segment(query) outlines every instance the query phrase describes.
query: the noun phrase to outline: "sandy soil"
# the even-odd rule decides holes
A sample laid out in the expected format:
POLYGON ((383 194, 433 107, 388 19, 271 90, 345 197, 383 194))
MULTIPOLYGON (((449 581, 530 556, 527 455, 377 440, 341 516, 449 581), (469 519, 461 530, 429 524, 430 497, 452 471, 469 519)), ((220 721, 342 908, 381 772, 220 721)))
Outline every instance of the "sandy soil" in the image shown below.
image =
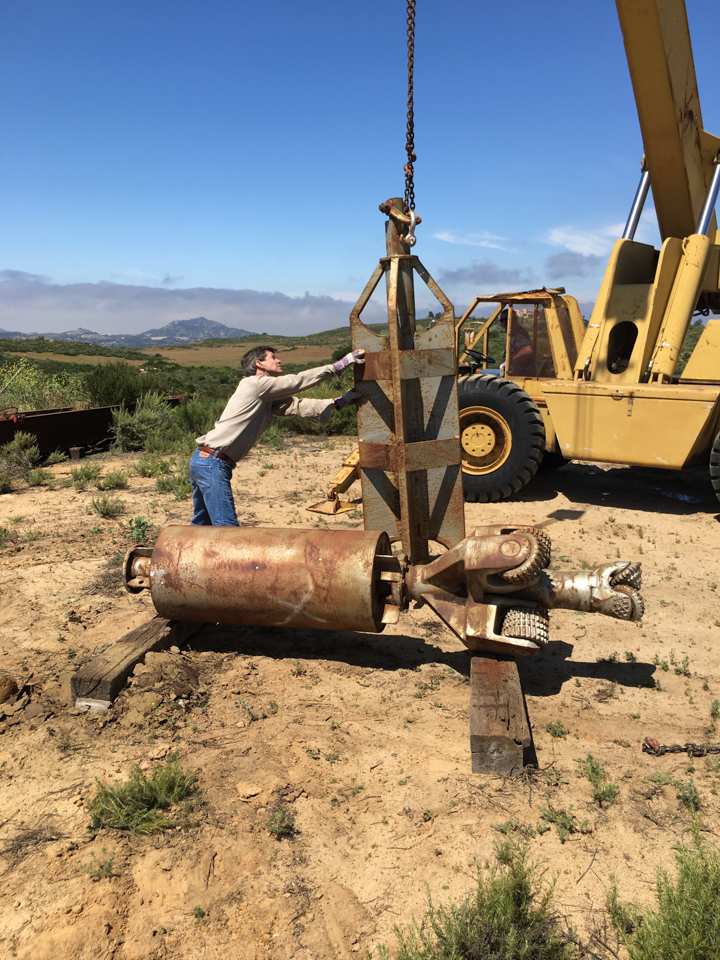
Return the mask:
MULTIPOLYGON (((1 665, 28 686, 29 697, 1 710, 0 735, 0 956, 11 958, 224 959, 349 958, 393 938, 393 928, 421 915, 429 893, 436 902, 457 899, 471 888, 476 864, 491 859, 498 826, 509 820, 536 826, 547 803, 571 812, 588 826, 562 843, 554 828, 530 840, 532 856, 557 878, 557 900, 572 923, 585 930, 615 877, 623 897, 649 902, 657 867, 672 865, 672 845, 685 836, 691 821, 672 784, 661 786, 649 779, 659 772, 697 785, 704 828, 718 831, 720 768, 714 758, 648 757, 639 748, 645 734, 667 742, 720 738, 709 727, 711 702, 720 696, 720 673, 713 646, 720 626, 717 507, 703 479, 682 479, 646 472, 573 465, 543 477, 519 503, 467 507, 468 525, 501 519, 519 523, 549 522, 557 568, 586 565, 621 556, 643 560, 648 613, 642 626, 560 612, 552 617, 552 642, 523 672, 541 771, 518 782, 477 776, 469 772, 467 654, 424 609, 413 611, 383 636, 207 629, 189 648, 151 655, 109 713, 93 718, 72 708, 67 682, 79 663, 152 615, 150 603, 117 590, 116 557, 129 545, 128 517, 143 516, 158 525, 188 518, 188 504, 157 493, 152 480, 136 478, 119 494, 128 506, 125 519, 104 521, 91 512, 92 491, 34 489, 0 497, 0 525, 12 534, 0 552, 1 665), (201 802, 176 829, 149 838, 89 829, 87 806, 98 780, 125 780, 133 763, 148 768, 175 751, 200 780, 201 802), (576 763, 592 752, 619 788, 619 801, 603 811, 593 802, 589 784, 576 763), (279 797, 293 810, 299 832, 294 840, 275 840, 266 829, 267 812, 279 797), (567 727, 567 736, 555 738, 545 728, 555 720, 567 727)), ((359 526, 359 513, 329 520, 304 512, 351 443, 298 439, 283 453, 260 447, 236 472, 237 503, 244 522, 269 526, 359 526)), ((132 458, 107 458, 102 466, 131 465, 132 458)))

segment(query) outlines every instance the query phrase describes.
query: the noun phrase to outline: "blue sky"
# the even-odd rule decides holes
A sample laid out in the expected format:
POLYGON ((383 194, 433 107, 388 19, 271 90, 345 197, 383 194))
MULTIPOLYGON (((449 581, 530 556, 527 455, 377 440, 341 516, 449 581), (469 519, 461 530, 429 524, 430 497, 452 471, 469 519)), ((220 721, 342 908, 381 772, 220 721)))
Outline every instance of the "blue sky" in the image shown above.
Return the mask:
MULTIPOLYGON (((233 297, 233 291, 281 292, 291 299, 263 313, 262 329, 287 332, 288 315, 298 332, 341 324, 346 306, 315 298, 354 299, 382 252, 382 222, 376 203, 402 190, 405 97, 403 0, 366 0, 362 3, 300 2, 126 2, 122 4, 5 0, 0 53, 3 218, 0 247, 0 328, 58 330, 72 326, 136 330, 197 313, 253 329, 252 305, 233 297), (184 314, 184 290, 215 287, 213 295, 192 297, 192 313, 184 314)), ((612 0, 482 3, 418 0, 416 59, 416 206, 423 217, 417 252, 460 308, 476 291, 563 283, 582 300, 592 300, 616 225, 624 220, 636 184, 642 148, 615 5, 612 0)), ((720 15, 718 0, 687 0, 706 129, 720 134, 720 85, 715 64, 720 15)))

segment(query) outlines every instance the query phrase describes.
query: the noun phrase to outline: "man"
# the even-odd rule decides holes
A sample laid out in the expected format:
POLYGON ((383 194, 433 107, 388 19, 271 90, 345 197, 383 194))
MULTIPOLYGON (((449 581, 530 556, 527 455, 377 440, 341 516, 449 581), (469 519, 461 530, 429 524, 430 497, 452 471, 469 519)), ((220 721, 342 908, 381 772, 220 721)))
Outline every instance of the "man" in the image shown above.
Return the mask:
MULTIPOLYGON (((530 337, 520 322, 518 316, 514 314, 511 328, 509 350, 504 362, 501 366, 502 375, 529 376, 536 376, 535 361, 535 354, 530 337)), ((509 312, 506 307, 497 319, 506 333, 509 321, 509 312)))
POLYGON ((192 524, 239 526, 231 488, 232 472, 238 460, 246 455, 269 425, 274 414, 327 418, 332 410, 357 402, 359 395, 352 390, 335 399, 298 399, 294 394, 313 386, 325 377, 340 373, 350 365, 364 363, 364 350, 357 350, 347 354, 336 362, 294 374, 282 375, 282 362, 272 346, 259 346, 248 351, 243 357, 241 363, 246 375, 240 382, 213 428, 207 433, 196 439, 197 447, 190 460, 190 475, 193 505, 192 524))

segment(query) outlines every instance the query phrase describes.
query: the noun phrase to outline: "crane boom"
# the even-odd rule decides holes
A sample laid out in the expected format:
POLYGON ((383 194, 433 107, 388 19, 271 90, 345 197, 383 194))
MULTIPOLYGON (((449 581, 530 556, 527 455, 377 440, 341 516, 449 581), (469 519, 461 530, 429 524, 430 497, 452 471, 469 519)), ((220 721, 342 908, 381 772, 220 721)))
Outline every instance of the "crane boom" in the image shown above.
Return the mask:
MULTIPOLYGON (((683 0, 616 0, 617 8, 633 87, 661 237, 687 237, 695 232, 712 177, 714 158, 720 149, 720 140, 704 130, 686 9, 683 0)), ((715 228, 714 220, 711 226, 711 237, 715 228)))

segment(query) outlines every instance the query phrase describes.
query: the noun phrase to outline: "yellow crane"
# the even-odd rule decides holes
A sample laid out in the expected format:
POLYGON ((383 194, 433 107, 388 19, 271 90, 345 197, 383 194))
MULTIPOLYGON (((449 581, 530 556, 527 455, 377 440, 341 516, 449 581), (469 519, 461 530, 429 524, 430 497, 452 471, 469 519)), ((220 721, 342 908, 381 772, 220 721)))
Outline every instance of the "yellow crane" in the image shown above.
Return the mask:
MULTIPOLYGON (((475 501, 501 500, 513 496, 533 478, 544 458, 557 461, 576 459, 679 470, 705 461, 712 484, 720 499, 720 319, 710 319, 681 371, 678 361, 693 316, 720 313, 720 237, 714 212, 720 186, 720 139, 704 130, 686 10, 683 0, 616 0, 645 151, 640 180, 623 233, 613 246, 590 320, 585 326, 577 302, 562 290, 539 290, 478 296, 456 323, 464 498, 475 501), (656 210, 661 241, 659 249, 634 238, 650 188, 656 210), (502 367, 499 375, 477 370, 489 362, 492 342, 501 343, 502 367), (467 328, 476 309, 495 303, 493 313, 470 332, 467 328)), ((346 462, 341 485, 348 489, 350 464, 346 462)))
POLYGON ((720 320, 709 320, 682 371, 677 364, 693 315, 720 312, 720 246, 714 210, 720 186, 720 139, 704 131, 686 11, 683 0, 616 0, 645 151, 641 177, 622 236, 615 241, 587 328, 572 322, 573 303, 566 304, 569 319, 558 318, 545 306, 539 322, 536 310, 531 321, 520 315, 512 296, 479 297, 460 321, 460 328, 480 302, 498 300, 498 308, 470 340, 470 347, 488 350, 488 340, 504 322, 505 378, 465 378, 460 385, 463 448, 468 459, 465 488, 470 499, 501 500, 517 491, 533 476, 539 462, 538 448, 564 458, 677 469, 705 461, 716 493, 720 494, 720 320), (634 238, 650 187, 653 194, 661 240, 659 249, 634 238), (514 396, 515 408, 525 407, 524 421, 507 401, 502 407, 493 398, 511 385, 523 392, 514 396), (531 413, 542 419, 541 436, 531 413), (571 370, 566 357, 574 356, 571 370))

